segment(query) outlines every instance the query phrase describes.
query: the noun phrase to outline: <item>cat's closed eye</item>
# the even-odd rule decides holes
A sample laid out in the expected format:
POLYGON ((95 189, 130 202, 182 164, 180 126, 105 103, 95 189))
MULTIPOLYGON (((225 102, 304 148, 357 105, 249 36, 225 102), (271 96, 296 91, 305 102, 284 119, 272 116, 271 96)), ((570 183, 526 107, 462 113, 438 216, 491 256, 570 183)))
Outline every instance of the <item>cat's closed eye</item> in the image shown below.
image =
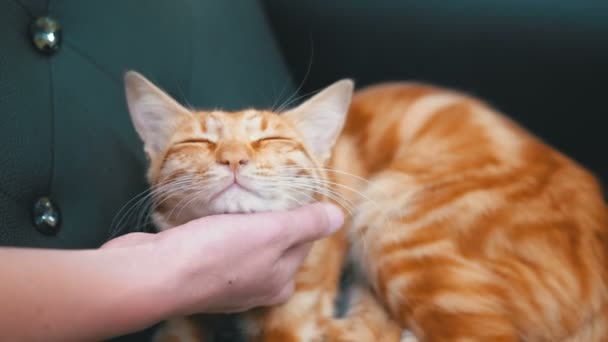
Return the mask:
POLYGON ((292 140, 287 138, 278 136, 271 136, 267 137, 259 138, 251 143, 252 146, 259 146, 264 143, 279 142, 289 142, 292 140))
POLYGON ((193 144, 203 144, 213 147, 216 145, 216 142, 214 142, 210 140, 202 138, 194 138, 190 139, 187 139, 176 142, 174 145, 193 144))

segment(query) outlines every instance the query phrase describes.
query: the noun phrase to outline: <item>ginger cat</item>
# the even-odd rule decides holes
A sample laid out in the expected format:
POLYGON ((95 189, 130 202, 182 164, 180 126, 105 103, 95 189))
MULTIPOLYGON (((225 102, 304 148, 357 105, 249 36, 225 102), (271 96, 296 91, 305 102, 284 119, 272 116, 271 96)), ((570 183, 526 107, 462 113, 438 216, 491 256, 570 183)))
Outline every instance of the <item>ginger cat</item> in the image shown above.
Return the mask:
MULTIPOLYGON (((349 214, 345 227, 331 237, 316 243, 296 277, 296 291, 289 301, 276 307, 255 309, 241 315, 241 328, 252 341, 399 341, 409 331, 420 341, 608 341, 608 211, 600 186, 593 175, 481 101, 457 92, 424 84, 388 83, 362 89, 353 95, 353 81, 339 80, 296 108, 280 113, 254 109, 231 113, 220 111, 194 111, 185 108, 140 75, 130 71, 125 77, 128 104, 132 119, 150 161, 148 179, 155 193, 153 220, 160 231, 209 214, 286 209, 317 200, 334 200, 349 214), (359 276, 351 289, 348 312, 336 319, 334 309, 341 272, 348 259, 358 270, 359 276)), ((159 341, 212 341, 212 327, 191 318, 170 320, 155 338, 159 341)))

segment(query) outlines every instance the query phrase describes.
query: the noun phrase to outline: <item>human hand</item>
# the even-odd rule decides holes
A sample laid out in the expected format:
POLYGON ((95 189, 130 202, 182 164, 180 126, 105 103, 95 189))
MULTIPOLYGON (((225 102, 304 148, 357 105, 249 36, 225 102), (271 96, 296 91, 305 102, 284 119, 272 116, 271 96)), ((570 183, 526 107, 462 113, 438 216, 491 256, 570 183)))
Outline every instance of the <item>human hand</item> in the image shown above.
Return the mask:
POLYGON ((144 244, 153 244, 155 251, 154 263, 173 304, 172 315, 185 315, 203 312, 239 312, 253 307, 277 304, 289 298, 294 288, 294 276, 314 241, 326 237, 341 227, 343 220, 342 212, 333 205, 317 203, 286 212, 270 212, 253 214, 221 215, 205 217, 157 234, 132 233, 110 241, 103 248, 129 247, 144 244))

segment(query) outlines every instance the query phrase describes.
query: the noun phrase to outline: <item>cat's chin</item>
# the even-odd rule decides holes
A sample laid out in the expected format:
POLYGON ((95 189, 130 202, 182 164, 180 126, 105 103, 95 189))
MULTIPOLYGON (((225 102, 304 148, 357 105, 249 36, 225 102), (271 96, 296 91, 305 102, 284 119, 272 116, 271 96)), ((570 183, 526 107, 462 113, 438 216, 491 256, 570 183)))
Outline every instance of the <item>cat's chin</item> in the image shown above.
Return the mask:
MULTIPOLYGON (((185 223, 192 220, 207 216, 225 214, 242 214, 295 209, 298 205, 286 199, 272 199, 262 198, 253 193, 235 188, 236 189, 230 189, 215 197, 210 201, 199 206, 191 206, 178 210, 179 217, 172 217, 169 219, 160 213, 153 214, 152 218, 158 230, 165 230, 185 223)), ((170 211, 172 214, 176 211, 170 211)))
POLYGON ((252 192, 234 187, 236 188, 230 188, 203 206, 198 213, 204 216, 222 214, 231 214, 252 213, 291 209, 289 201, 274 199, 263 198, 252 192))
POLYGON ((214 201, 214 203, 210 203, 202 210, 206 212, 202 216, 225 214, 245 214, 292 209, 296 207, 282 201, 275 201, 258 199, 254 201, 240 200, 229 202, 214 201))
POLYGON ((161 231, 178 226, 192 220, 208 216, 228 214, 246 214, 282 210, 288 210, 293 208, 287 205, 266 205, 268 206, 259 205, 251 207, 238 203, 231 203, 233 204, 228 206, 215 204, 204 206, 194 209, 182 211, 181 217, 168 220, 164 215, 157 213, 152 214, 152 219, 157 230, 161 231))

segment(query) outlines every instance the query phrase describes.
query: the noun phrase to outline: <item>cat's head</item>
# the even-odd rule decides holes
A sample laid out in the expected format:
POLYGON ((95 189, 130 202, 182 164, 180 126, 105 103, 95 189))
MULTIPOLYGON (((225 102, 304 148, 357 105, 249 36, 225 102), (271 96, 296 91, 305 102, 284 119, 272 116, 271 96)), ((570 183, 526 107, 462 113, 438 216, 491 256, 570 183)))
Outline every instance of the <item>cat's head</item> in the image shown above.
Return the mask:
POLYGON ((153 218, 158 228, 163 229, 203 216, 222 213, 253 212, 288 209, 318 199, 320 194, 326 193, 326 180, 323 168, 330 158, 332 149, 343 127, 353 92, 353 82, 349 80, 337 81, 294 109, 279 113, 264 110, 248 109, 236 112, 193 110, 184 107, 141 75, 132 71, 125 74, 126 97, 133 124, 143 143, 145 152, 149 160, 148 180, 153 190, 153 218))

